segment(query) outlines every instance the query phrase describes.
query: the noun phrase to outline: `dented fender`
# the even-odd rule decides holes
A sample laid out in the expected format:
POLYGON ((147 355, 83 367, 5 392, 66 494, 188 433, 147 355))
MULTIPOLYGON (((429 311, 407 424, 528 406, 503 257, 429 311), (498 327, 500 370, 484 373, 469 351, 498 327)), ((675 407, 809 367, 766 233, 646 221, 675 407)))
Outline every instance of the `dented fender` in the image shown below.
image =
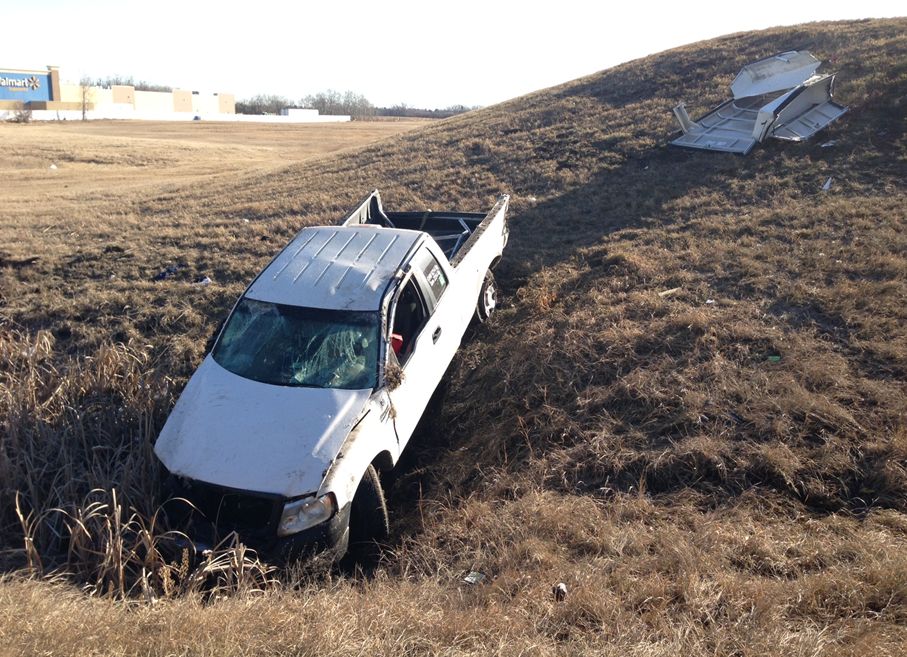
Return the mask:
POLYGON ((395 464, 399 457, 400 451, 394 427, 393 414, 386 389, 382 387, 375 391, 369 400, 367 410, 343 442, 336 456, 327 467, 318 495, 324 495, 331 492, 336 496, 338 507, 342 508, 353 500, 359 484, 369 465, 382 457, 389 458, 391 465, 395 464))

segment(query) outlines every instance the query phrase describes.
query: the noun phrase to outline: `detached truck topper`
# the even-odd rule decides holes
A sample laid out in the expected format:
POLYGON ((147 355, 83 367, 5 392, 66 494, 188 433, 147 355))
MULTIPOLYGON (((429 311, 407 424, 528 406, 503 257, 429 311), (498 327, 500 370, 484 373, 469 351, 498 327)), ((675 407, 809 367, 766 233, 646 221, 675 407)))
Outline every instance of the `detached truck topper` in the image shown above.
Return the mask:
POLYGON ((340 557, 350 546, 370 546, 387 535, 388 518, 378 472, 393 469, 459 346, 472 317, 484 322, 495 309, 497 291, 491 271, 500 259, 508 234, 505 216, 510 196, 502 195, 488 214, 445 212, 385 212, 376 189, 340 225, 304 228, 252 282, 228 315, 214 345, 188 383, 157 439, 154 451, 167 470, 172 493, 189 500, 206 521, 192 528, 193 539, 214 544, 234 530, 245 543, 280 559, 310 551, 327 550, 340 557))

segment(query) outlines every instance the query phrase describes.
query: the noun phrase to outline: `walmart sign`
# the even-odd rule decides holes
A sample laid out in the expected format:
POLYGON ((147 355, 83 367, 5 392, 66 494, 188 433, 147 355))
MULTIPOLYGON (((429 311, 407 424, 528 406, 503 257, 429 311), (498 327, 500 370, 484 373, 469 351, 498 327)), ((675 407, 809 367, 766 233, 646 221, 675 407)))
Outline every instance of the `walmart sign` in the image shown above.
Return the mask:
POLYGON ((50 101, 50 74, 19 73, 0 71, 0 101, 8 100, 17 101, 50 101))

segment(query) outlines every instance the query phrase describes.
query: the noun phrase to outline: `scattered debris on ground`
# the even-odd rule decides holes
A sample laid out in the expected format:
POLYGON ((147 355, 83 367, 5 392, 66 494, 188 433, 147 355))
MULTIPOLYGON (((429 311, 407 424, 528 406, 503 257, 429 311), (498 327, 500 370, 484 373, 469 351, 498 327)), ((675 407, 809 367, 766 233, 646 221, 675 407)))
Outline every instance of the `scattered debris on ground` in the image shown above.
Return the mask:
POLYGON ((484 583, 486 579, 486 575, 480 572, 476 571, 470 571, 463 579, 464 582, 471 585, 475 585, 479 584, 484 583))
POLYGON ((566 599, 568 591, 566 584, 563 581, 553 587, 553 596, 557 602, 562 602, 566 599))
POLYGON ((160 281, 165 280, 175 275, 180 269, 180 267, 176 265, 169 265, 151 278, 154 281, 160 281))

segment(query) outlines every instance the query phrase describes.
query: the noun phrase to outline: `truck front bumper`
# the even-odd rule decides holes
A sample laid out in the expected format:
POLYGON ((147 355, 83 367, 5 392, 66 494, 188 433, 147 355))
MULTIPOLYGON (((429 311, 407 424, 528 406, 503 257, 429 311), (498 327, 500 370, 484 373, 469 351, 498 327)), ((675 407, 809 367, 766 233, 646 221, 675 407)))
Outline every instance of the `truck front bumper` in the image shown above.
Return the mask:
MULTIPOLYGON (((262 560, 278 565, 286 565, 300 559, 323 555, 333 562, 343 557, 347 550, 349 539, 348 521, 350 508, 348 504, 325 522, 288 536, 280 537, 264 537, 260 535, 245 535, 241 532, 237 532, 240 541, 255 552, 262 560)), ((172 539, 173 545, 177 552, 187 549, 197 559, 222 543, 211 539, 217 536, 216 529, 208 522, 203 519, 197 519, 185 532, 187 538, 179 537, 172 539)))
POLYGON ((350 503, 341 508, 328 520, 288 536, 277 536, 277 529, 284 501, 278 497, 228 489, 198 481, 178 480, 172 476, 164 483, 169 498, 164 507, 173 527, 185 533, 189 540, 177 540, 175 547, 180 551, 185 548, 199 557, 206 551, 224 543, 234 531, 242 543, 254 550, 266 561, 284 563, 320 553, 338 560, 347 551, 350 503))

